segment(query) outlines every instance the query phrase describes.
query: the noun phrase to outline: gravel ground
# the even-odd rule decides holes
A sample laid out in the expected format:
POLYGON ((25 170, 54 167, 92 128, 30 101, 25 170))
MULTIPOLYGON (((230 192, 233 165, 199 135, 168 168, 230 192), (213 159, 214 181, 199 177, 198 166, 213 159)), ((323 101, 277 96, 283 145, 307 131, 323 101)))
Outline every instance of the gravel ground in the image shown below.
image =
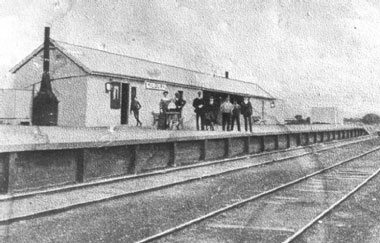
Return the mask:
MULTIPOLYGON (((369 174, 378 169, 377 159, 380 155, 379 151, 349 163, 349 166, 342 166, 308 180, 255 201, 238 208, 229 211, 190 227, 160 240, 157 242, 265 242, 282 242, 286 239, 359 184, 366 178, 364 175, 362 179, 356 180, 357 175, 353 176, 354 174, 343 176, 341 172, 351 171, 352 166, 368 169, 369 174), (341 178, 334 183, 330 183, 329 187, 317 193, 320 188, 325 188, 322 179, 328 175, 341 178)), ((343 213, 350 212, 350 209, 346 209, 343 213)), ((318 239, 312 242, 323 242, 318 239)))
POLYGON ((131 242, 151 235, 229 204, 243 198, 254 195, 261 191, 269 189, 322 167, 344 159, 360 153, 380 144, 380 140, 373 140, 342 148, 338 148, 334 151, 328 151, 269 166, 252 169, 204 180, 189 184, 177 186, 163 190, 144 194, 80 208, 56 215, 14 223, 8 226, 0 226, 0 233, 4 235, 5 242, 131 242))
POLYGON ((295 240, 294 243, 366 243, 380 243, 380 176, 377 176, 366 185, 366 186, 362 188, 354 195, 340 205, 315 225, 308 229, 300 238, 295 240))

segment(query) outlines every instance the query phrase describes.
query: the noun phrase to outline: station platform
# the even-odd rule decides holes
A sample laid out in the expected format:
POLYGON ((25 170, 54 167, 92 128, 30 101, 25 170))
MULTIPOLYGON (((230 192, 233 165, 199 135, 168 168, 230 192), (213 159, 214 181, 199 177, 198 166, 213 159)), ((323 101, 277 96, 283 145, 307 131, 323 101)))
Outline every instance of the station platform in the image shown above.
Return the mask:
POLYGON ((284 149, 335 140, 339 140, 368 135, 367 131, 362 127, 357 126, 329 125, 260 125, 252 127, 254 132, 220 131, 220 126, 217 131, 170 130, 157 130, 125 126, 93 128, 19 126, 0 126, 0 194, 6 194, 80 183, 118 176, 144 173, 154 170, 197 163, 204 161, 265 152, 284 149))
POLYGON ((28 126, 8 126, 6 125, 0 126, 0 153, 5 152, 9 152, 39 150, 66 149, 75 148, 84 148, 108 146, 129 145, 145 143, 153 143, 171 141, 179 141, 223 138, 226 137, 239 135, 246 136, 266 136, 280 134, 311 133, 312 132, 333 131, 357 129, 364 129, 360 126, 350 125, 337 125, 319 124, 317 125, 257 125, 252 127, 252 132, 245 132, 243 127, 241 132, 237 131, 222 131, 220 126, 214 131, 175 130, 157 130, 149 128, 143 128, 127 126, 81 128, 69 127, 28 126))

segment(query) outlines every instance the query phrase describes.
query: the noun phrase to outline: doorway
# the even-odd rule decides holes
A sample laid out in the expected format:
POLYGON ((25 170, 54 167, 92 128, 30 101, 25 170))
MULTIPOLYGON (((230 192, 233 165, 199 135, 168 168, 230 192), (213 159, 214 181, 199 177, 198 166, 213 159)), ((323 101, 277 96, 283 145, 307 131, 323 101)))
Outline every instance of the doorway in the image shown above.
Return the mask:
POLYGON ((122 83, 121 93, 122 91, 121 98, 121 124, 128 124, 129 104, 129 84, 122 83))

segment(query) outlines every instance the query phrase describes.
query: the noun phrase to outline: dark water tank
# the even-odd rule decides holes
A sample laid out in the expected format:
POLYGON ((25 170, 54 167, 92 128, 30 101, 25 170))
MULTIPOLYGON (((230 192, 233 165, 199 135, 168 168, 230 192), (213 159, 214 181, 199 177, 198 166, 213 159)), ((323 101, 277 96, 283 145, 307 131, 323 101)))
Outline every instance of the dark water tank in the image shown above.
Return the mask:
POLYGON ((43 71, 40 89, 36 97, 33 98, 32 119, 32 124, 40 126, 56 126, 58 123, 58 105, 59 101, 52 91, 51 82, 49 73, 50 63, 50 28, 45 26, 45 34, 43 60, 43 71))
POLYGON ((34 125, 45 126, 56 126, 58 123, 58 104, 59 102, 56 97, 51 90, 45 90, 38 92, 37 96, 33 98, 32 119, 32 124, 34 125))

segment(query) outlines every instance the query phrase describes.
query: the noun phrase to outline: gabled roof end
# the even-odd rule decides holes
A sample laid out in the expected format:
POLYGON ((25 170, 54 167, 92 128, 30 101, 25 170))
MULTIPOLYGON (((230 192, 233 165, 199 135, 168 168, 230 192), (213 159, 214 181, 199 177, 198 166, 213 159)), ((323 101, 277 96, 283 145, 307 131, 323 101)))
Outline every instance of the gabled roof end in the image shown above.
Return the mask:
MULTIPOLYGON (((82 63, 70 54, 61 46, 55 41, 52 39, 50 39, 50 45, 51 47, 55 47, 63 54, 77 65, 87 73, 89 74, 93 72, 92 71, 82 63)), ((23 66, 27 63, 33 58, 38 55, 42 50, 43 52, 43 44, 42 44, 39 46, 34 50, 26 57, 22 60, 16 65, 12 68, 11 67, 10 72, 14 74, 15 73, 23 66)))

